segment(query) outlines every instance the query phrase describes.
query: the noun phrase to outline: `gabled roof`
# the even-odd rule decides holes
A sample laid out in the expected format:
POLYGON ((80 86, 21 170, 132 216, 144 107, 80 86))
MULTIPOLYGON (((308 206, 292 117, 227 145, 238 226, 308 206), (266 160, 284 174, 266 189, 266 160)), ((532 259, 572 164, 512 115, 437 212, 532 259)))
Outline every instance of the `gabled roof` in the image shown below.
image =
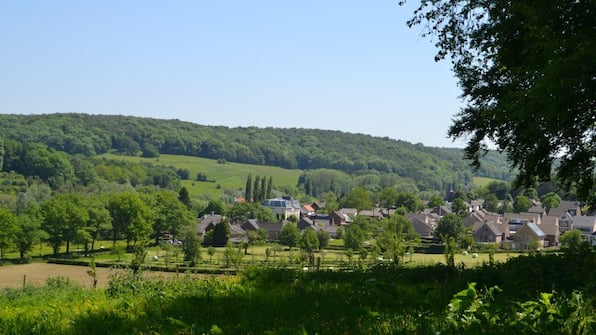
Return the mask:
POLYGON ((558 207, 549 209, 548 213, 549 215, 558 216, 562 218, 564 218, 565 217, 567 212, 569 211, 573 211, 577 212, 573 215, 579 215, 582 213, 577 213, 578 210, 581 210, 580 206, 581 206, 579 202, 575 201, 561 201, 558 207))
POLYGON ((310 205, 314 208, 316 208, 320 209, 325 208, 326 204, 325 202, 314 202, 310 205))
POLYGON ((452 213, 451 206, 441 205, 442 206, 437 206, 431 209, 430 212, 431 213, 438 214, 436 215, 442 216, 446 214, 452 213))
POLYGON ((486 221, 483 216, 475 212, 472 212, 464 218, 463 221, 464 226, 469 227, 473 227, 478 223, 482 223, 486 221))
POLYGON ((251 230, 255 231, 259 229, 260 228, 259 225, 258 221, 255 219, 248 219, 248 220, 243 223, 242 223, 241 227, 246 230, 251 230))
POLYGON ((428 223, 429 221, 429 217, 428 219, 429 214, 419 213, 406 213, 405 215, 409 220, 413 222, 416 221, 424 222, 428 223))
POLYGON ((534 205, 528 209, 529 214, 530 213, 543 214, 545 212, 545 208, 541 205, 534 205))
POLYGON ((301 231, 307 228, 315 229, 314 226, 313 222, 310 218, 306 217, 302 217, 297 224, 297 226, 301 231))
POLYGON ((345 214, 349 216, 355 216, 358 214, 358 210, 355 208, 342 208, 337 211, 338 212, 342 213, 340 214, 345 214))
POLYGON ((238 225, 234 224, 232 225, 230 225, 230 232, 231 236, 245 235, 246 233, 247 232, 238 225))
POLYGON ((555 216, 552 216, 544 215, 541 220, 542 222, 539 226, 540 229, 547 235, 553 235, 558 236, 559 234, 559 218, 555 216))
POLYGON ((592 233, 596 231, 596 216, 578 216, 574 217, 574 227, 575 229, 579 229, 583 231, 590 232, 592 233))
MULTIPOLYGON (((376 218, 381 217, 388 216, 392 210, 383 208, 376 207, 371 210, 363 210, 359 212, 358 211, 358 215, 363 216, 372 217, 376 218)), ((392 211, 395 212, 395 210, 392 211)))
POLYGON ((280 232, 283 227, 285 224, 284 223, 274 222, 260 222, 259 225, 259 227, 268 231, 269 232, 280 232))
POLYGON ((542 238, 546 237, 546 235, 538 226, 538 225, 533 222, 529 222, 524 226, 526 227, 537 237, 542 238))
POLYGON ((498 228, 494 222, 484 222, 484 225, 488 227, 492 233, 496 236, 499 236, 503 234, 503 232, 498 228))
POLYGON ((223 217, 220 215, 204 215, 203 217, 199 219, 199 222, 197 228, 197 232, 201 234, 214 227, 217 223, 221 222, 221 221, 223 217))
POLYGON ((534 213, 529 213, 525 212, 527 213, 504 213, 503 216, 503 221, 504 223, 515 224, 523 224, 526 222, 537 222, 539 215, 534 213))
POLYGON ((306 211, 310 212, 314 212, 315 211, 313 207, 311 205, 305 204, 307 205, 303 205, 303 207, 306 211))

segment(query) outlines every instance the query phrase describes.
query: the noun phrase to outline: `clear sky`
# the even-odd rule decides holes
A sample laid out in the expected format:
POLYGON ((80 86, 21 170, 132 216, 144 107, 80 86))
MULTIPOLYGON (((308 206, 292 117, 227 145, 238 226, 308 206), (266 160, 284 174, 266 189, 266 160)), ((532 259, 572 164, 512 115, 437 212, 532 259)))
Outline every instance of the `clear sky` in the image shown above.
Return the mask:
POLYGON ((412 14, 413 6, 399 7, 396 0, 304 0, 296 1, 270 0, 154 1, 150 0, 52 1, 19 0, 0 2, 0 114, 59 113, 117 114, 183 120, 205 125, 318 128, 388 137, 431 146, 462 147, 463 141, 453 142, 445 135, 452 119, 462 105, 459 97, 460 91, 447 62, 435 63, 433 42, 420 37, 421 28, 408 29, 405 22, 412 14))

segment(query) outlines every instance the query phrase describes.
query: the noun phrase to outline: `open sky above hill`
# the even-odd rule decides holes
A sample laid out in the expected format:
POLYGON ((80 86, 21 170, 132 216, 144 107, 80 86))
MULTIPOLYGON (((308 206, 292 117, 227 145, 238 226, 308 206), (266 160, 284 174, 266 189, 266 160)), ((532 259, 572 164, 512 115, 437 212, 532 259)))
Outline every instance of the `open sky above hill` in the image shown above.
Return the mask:
POLYGON ((0 4, 0 31, 4 32, 0 57, 0 114, 60 113, 118 114, 183 120, 205 125, 318 128, 383 136, 431 146, 462 147, 463 141, 453 142, 446 137, 447 128, 463 103, 458 98, 460 91, 447 62, 434 63, 435 50, 431 41, 420 37, 421 28, 407 29, 406 20, 411 16, 415 2, 399 7, 396 0, 364 1, 360 0, 248 1, 231 0, 215 1, 72 1, 56 0, 52 1, 11 1, 0 4))

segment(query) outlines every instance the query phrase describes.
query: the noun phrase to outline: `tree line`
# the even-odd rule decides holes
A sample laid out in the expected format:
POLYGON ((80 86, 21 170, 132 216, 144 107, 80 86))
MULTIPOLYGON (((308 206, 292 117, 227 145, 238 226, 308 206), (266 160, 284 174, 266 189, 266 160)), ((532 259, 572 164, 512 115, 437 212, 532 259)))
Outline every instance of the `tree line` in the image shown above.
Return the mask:
POLYGON ((390 173, 412 180, 427 189, 439 189, 443 183, 455 180, 470 184, 473 176, 479 173, 487 177, 510 180, 514 174, 503 157, 493 152, 488 154, 483 170, 475 173, 462 158, 463 151, 456 149, 433 148, 397 140, 328 130, 261 128, 233 128, 204 126, 176 120, 165 120, 120 116, 72 114, 51 114, 47 115, 0 115, 0 129, 6 138, 23 142, 35 142, 42 143, 57 151, 88 156, 114 151, 122 154, 155 157, 161 154, 173 154, 197 156, 234 162, 276 166, 308 170, 323 168, 337 170, 352 174, 372 170, 384 173, 390 173))

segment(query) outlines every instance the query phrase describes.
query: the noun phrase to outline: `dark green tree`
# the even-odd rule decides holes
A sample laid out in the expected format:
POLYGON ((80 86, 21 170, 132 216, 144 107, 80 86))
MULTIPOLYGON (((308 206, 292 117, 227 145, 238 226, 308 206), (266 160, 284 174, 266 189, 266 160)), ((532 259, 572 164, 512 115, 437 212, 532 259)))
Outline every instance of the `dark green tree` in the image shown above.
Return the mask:
POLYGON ((328 246, 330 239, 330 233, 324 230, 318 230, 316 234, 319 241, 319 248, 322 249, 328 246))
POLYGON ((378 200, 379 198, 379 205, 382 207, 389 208, 396 205, 398 201, 398 197, 399 197, 397 190, 394 188, 383 188, 377 195, 378 200))
POLYGON ((583 239, 581 231, 577 229, 573 229, 564 233, 560 237, 560 241, 562 245, 561 247, 564 251, 571 252, 577 252, 584 246, 589 244, 583 239))
POLYGON ((465 202, 463 198, 458 197, 457 196, 452 203, 452 212, 457 214, 461 216, 466 216, 468 213, 468 207, 465 202))
POLYGON ((345 248, 354 251, 360 250, 366 238, 366 234, 359 225, 350 225, 346 230, 344 238, 344 244, 345 248))
POLYGON ((342 207, 347 208, 355 208, 359 210, 367 209, 371 209, 373 205, 373 200, 372 202, 371 194, 365 188, 361 187, 354 187, 343 199, 342 197, 341 202, 342 207))
POLYGON ((129 248, 131 243, 142 242, 148 239, 152 230, 153 213, 150 207, 146 204, 138 193, 134 192, 124 192, 111 195, 108 204, 108 208, 112 221, 112 235, 113 243, 123 235, 125 236, 127 243, 127 248, 129 248))
POLYGON ((502 151, 519 171, 518 184, 532 186, 536 180, 549 180, 556 160, 556 176, 564 186, 576 185, 579 197, 594 204, 596 177, 596 86, 594 80, 596 65, 596 27, 594 23, 596 4, 592 1, 556 1, 533 3, 522 1, 487 1, 422 0, 408 26, 420 25, 426 28, 422 36, 433 35, 438 52, 435 59, 450 59, 466 105, 455 118, 448 135, 455 139, 464 136, 468 139, 465 156, 473 161, 474 166, 479 167, 481 154, 493 143, 502 151))
POLYGON ((231 231, 227 220, 222 220, 218 223, 217 223, 213 229, 212 241, 212 245, 216 247, 221 247, 226 246, 231 235, 231 231))
POLYGON ((550 192, 541 197, 541 201, 542 205, 546 208, 555 208, 559 206, 561 199, 561 197, 557 194, 553 192, 550 192))
POLYGON ((76 239, 78 231, 86 226, 89 216, 87 210, 88 204, 85 199, 81 194, 73 193, 60 193, 53 196, 52 198, 42 205, 42 211, 44 216, 43 229, 48 233, 50 242, 56 255, 60 245, 66 241, 66 253, 70 254, 70 243, 76 239))
POLYGON ((4 149, 4 141, 1 137, 0 140, 0 171, 4 170, 3 169, 4 159, 5 150, 4 149))
MULTIPOLYGON (((103 238, 109 238, 109 232, 112 227, 112 219, 108 210, 106 197, 102 195, 95 195, 93 196, 89 196, 87 200, 87 210, 89 218, 82 230, 85 230, 89 236, 89 240, 91 252, 93 252, 96 241, 103 238)), ((89 246, 85 243, 84 247, 86 252, 89 246)))
POLYGON ((224 204, 221 200, 215 199, 211 199, 205 208, 199 212, 199 217, 210 214, 219 215, 223 215, 225 212, 225 208, 224 204))
POLYGON ((397 200, 395 204, 398 207, 405 207, 408 211, 409 212, 417 212, 420 206, 420 202, 417 196, 411 193, 407 192, 399 192, 398 195, 397 200))
POLYGON ((24 259, 26 254, 32 250, 34 244, 42 240, 48 236, 41 228, 41 223, 43 219, 41 216, 40 208, 37 206, 31 206, 25 210, 17 217, 18 227, 17 231, 15 233, 15 243, 19 252, 20 258, 22 260, 24 259))
POLYGON ((186 207, 187 209, 191 209, 192 205, 191 198, 187 188, 186 187, 182 187, 179 192, 178 195, 178 200, 183 203, 186 207))
POLYGON ((269 222, 274 221, 274 217, 273 213, 270 209, 263 206, 259 202, 251 203, 245 203, 235 203, 230 210, 226 213, 231 222, 240 223, 244 222, 249 219, 255 219, 261 222, 269 222))
POLYGON ((193 215, 182 202, 179 201, 178 198, 174 192, 165 190, 161 190, 147 195, 147 202, 152 204, 153 214, 153 232, 152 234, 155 239, 155 243, 159 244, 159 237, 165 232, 169 232, 174 238, 181 228, 192 223, 193 221, 193 215))
POLYGON ((201 249, 200 242, 198 238, 197 233, 193 226, 187 225, 181 229, 180 233, 183 244, 184 260, 188 262, 191 267, 195 266, 201 259, 201 249))
POLYGON ((252 202, 253 200, 252 178, 252 176, 250 173, 247 178, 245 189, 245 195, 244 193, 245 201, 248 202, 252 202))
POLYGON ((267 191, 267 180, 266 176, 263 176, 262 180, 261 178, 260 195, 260 200, 261 202, 265 200, 267 197, 266 193, 267 191))
POLYGON ((261 202, 262 200, 260 187, 261 183, 260 177, 261 176, 257 175, 254 180, 253 187, 252 195, 255 202, 261 202))
POLYGON ((265 198, 267 199, 272 197, 272 195, 273 179, 271 175, 268 180, 267 186, 265 194, 265 198))
POLYGON ((284 225, 279 234, 279 242, 283 245, 287 246, 291 249, 299 244, 301 237, 300 231, 296 225, 291 223, 289 223, 284 225))
POLYGON ((15 240, 15 235, 18 230, 17 219, 15 215, 9 210, 5 208, 0 208, 0 258, 4 258, 6 250, 14 244, 15 240))
POLYGON ((427 208, 433 208, 444 205, 444 201, 442 197, 438 195, 432 195, 428 200, 427 208))
POLYGON ((523 195, 520 195, 515 198, 515 200, 513 204, 513 211, 517 213, 523 212, 527 212, 530 207, 532 206, 532 202, 531 201, 528 197, 523 195))
POLYGON ((448 213, 441 218, 437 227, 435 236, 439 238, 442 242, 446 243, 448 242, 447 238, 453 238, 458 241, 462 239, 463 235, 465 232, 465 228, 463 224, 463 219, 459 216, 453 213, 448 213))
POLYGON ((484 208, 490 212, 496 213, 498 211, 499 207, 499 201, 495 195, 494 194, 490 194, 485 197, 483 207, 484 208))
POLYGON ((302 236, 300 240, 300 246, 303 251, 307 253, 310 265, 312 265, 314 261, 314 256, 313 258, 314 253, 320 246, 318 237, 314 230, 310 229, 305 229, 302 236))

